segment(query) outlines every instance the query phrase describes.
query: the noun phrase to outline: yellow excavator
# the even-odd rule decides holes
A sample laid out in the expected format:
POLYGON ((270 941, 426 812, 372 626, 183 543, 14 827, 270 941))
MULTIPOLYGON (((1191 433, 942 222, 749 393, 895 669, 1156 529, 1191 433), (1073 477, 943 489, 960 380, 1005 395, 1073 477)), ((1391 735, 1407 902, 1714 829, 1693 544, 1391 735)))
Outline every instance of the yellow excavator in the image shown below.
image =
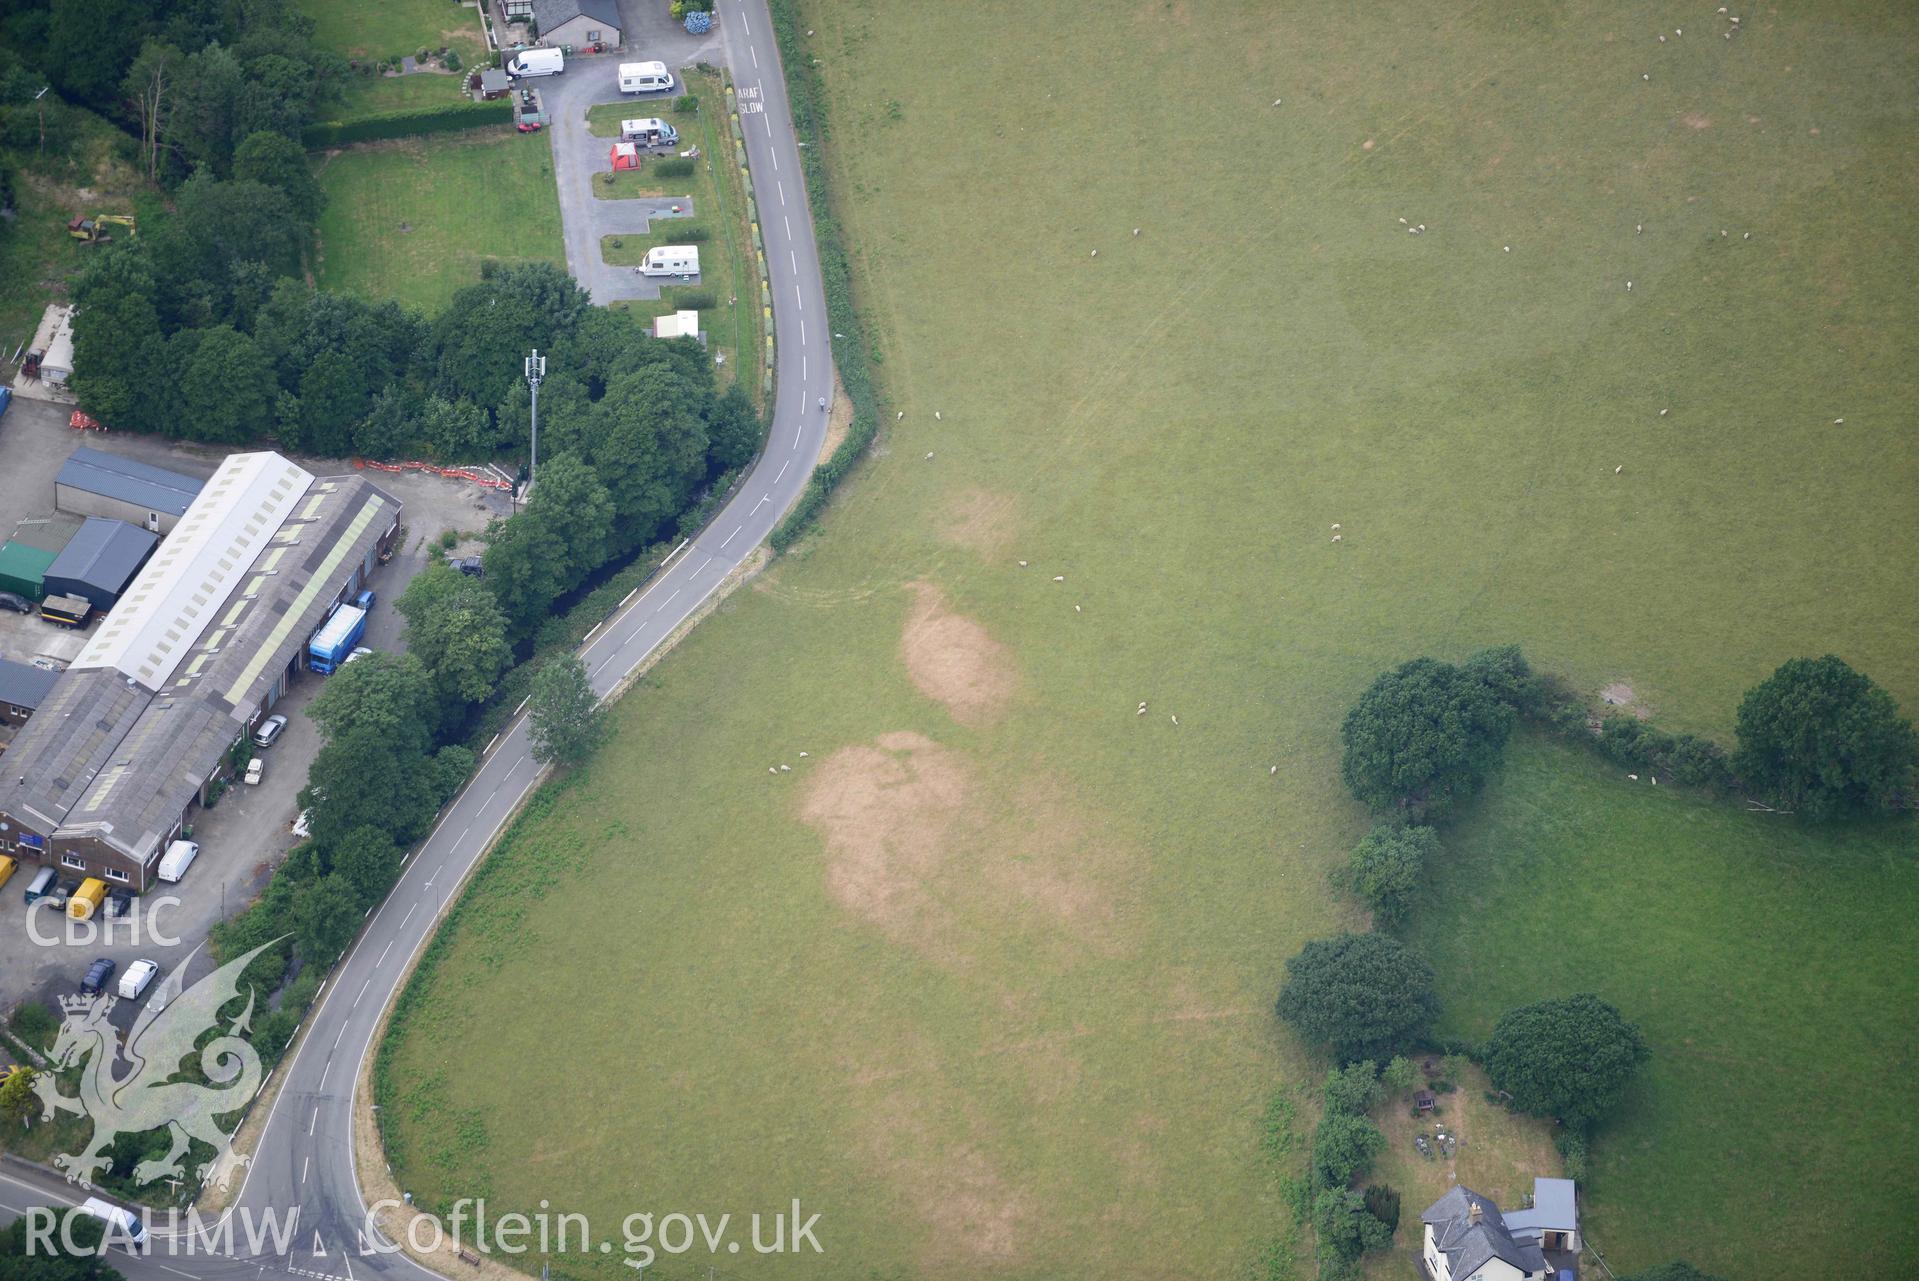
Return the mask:
POLYGON ((75 239, 88 243, 100 243, 109 241, 113 235, 107 228, 114 226, 125 227, 130 235, 137 235, 137 221, 134 215, 118 214, 97 214, 90 218, 77 215, 70 220, 67 226, 68 234, 75 239))

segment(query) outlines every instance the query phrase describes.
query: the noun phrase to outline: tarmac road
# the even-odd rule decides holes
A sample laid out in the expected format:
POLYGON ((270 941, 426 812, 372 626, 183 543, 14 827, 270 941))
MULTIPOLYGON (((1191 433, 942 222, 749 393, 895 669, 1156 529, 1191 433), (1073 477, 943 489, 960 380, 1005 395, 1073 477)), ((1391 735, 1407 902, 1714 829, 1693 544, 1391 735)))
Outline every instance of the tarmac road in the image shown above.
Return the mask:
MULTIPOLYGON (((171 1254, 162 1240, 145 1259, 115 1255, 114 1266, 136 1281, 271 1275, 421 1280, 435 1276, 398 1253, 380 1253, 361 1235, 366 1217, 353 1166, 351 1110, 359 1070, 373 1049, 375 1030, 410 961, 430 936, 449 899, 538 778, 523 717, 489 749, 479 770, 405 866, 400 881, 326 983, 306 1031, 276 1073, 279 1089, 234 1209, 240 1219, 300 1211, 288 1253, 239 1251, 233 1258, 171 1254)), ((604 694, 644 660, 750 556, 801 492, 819 455, 827 423, 816 402, 832 395, 832 360, 820 269, 797 147, 765 0, 721 0, 720 27, 742 102, 761 101, 764 109, 743 116, 750 169, 761 200, 762 228, 774 301, 779 374, 769 443, 735 496, 704 532, 674 555, 660 575, 592 636, 582 652, 595 688, 604 694)), ((0 1218, 32 1205, 77 1200, 75 1189, 12 1164, 0 1169, 0 1218)))

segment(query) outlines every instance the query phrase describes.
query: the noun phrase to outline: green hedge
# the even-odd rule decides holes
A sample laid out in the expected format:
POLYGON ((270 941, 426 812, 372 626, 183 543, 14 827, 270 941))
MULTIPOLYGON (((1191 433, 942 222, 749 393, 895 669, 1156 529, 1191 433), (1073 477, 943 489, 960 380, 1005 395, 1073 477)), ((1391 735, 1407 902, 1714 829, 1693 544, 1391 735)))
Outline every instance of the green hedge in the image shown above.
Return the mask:
POLYGON ((796 131, 805 144, 800 151, 814 217, 831 332, 845 336, 835 342, 835 361, 841 381, 853 405, 852 422, 838 449, 816 469, 793 509, 771 535, 770 544, 776 552, 784 551, 814 523, 836 487, 853 469, 878 434, 879 415, 867 344, 853 304, 851 268, 842 230, 833 213, 825 160, 828 131, 822 75, 801 46, 801 27, 794 0, 769 0, 773 23, 786 71, 790 108, 796 131))
POLYGON ((668 157, 654 161, 651 166, 653 176, 661 178, 685 177, 692 175, 695 169, 695 161, 689 158, 668 157))
POLYGON ((716 294, 711 290, 695 288, 690 289, 669 287, 662 290, 662 297, 680 310, 711 310, 717 306, 716 294))
POLYGON ((309 150, 317 150, 353 143, 460 130, 509 123, 513 120, 512 102, 508 97, 477 104, 466 102, 437 107, 393 112, 342 121, 327 121, 311 124, 302 131, 302 141, 309 150))

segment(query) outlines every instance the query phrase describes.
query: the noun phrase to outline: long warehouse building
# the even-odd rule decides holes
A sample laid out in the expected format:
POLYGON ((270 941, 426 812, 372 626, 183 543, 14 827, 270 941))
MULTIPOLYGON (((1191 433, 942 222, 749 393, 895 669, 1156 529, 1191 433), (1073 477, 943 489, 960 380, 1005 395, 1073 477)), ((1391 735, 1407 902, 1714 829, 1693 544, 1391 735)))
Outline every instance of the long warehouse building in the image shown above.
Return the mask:
POLYGON ((161 853, 180 833, 235 746, 280 698, 303 663, 307 640, 336 604, 358 592, 398 533, 401 503, 360 476, 318 478, 276 453, 231 455, 205 486, 77 658, 58 680, 0 760, 0 853, 141 891, 150 888, 161 853))

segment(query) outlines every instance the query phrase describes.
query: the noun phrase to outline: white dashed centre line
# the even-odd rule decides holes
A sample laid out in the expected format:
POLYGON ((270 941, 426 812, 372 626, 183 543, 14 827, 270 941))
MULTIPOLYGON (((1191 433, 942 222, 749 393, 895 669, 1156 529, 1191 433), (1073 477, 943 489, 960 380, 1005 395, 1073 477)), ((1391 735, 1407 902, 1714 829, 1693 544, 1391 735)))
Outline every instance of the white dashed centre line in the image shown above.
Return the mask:
POLYGON ((722 551, 726 546, 740 531, 741 526, 736 528, 730 532, 720 545, 722 551))
POLYGON ((780 202, 783 206, 787 202, 784 194, 783 181, 776 181, 776 187, 778 191, 780 202))
POLYGON ((799 286, 795 284, 796 305, 797 309, 802 312, 804 308, 803 299, 799 286))
POLYGON ((775 482, 776 486, 782 480, 785 473, 790 465, 790 460, 783 463, 779 471, 776 475, 775 482))

